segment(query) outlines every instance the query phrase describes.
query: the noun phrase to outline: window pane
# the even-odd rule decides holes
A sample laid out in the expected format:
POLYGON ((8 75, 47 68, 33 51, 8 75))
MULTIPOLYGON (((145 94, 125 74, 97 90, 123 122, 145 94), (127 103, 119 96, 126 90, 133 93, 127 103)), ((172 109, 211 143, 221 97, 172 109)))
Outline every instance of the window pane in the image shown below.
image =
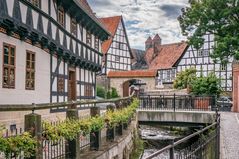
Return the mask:
POLYGON ((4 55, 4 64, 8 64, 8 55, 4 55))
POLYGON ((14 86, 15 80, 15 73, 14 69, 11 69, 10 71, 9 80, 9 84, 10 86, 14 86))
POLYGON ((14 59, 15 61, 14 57, 11 57, 11 65, 14 65, 15 62, 14 59))
POLYGON ((34 69, 35 69, 35 62, 32 62, 31 68, 34 69))
POLYGON ((11 56, 13 56, 14 58, 15 54, 15 50, 12 46, 11 49, 11 56))

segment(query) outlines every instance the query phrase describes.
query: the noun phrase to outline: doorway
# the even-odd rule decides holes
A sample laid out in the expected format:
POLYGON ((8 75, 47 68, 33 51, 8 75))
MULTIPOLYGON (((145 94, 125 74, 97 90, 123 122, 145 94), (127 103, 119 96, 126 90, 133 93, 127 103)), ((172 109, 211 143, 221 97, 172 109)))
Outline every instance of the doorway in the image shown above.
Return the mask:
POLYGON ((74 68, 69 68, 68 81, 68 101, 73 101, 71 100, 75 101, 76 99, 76 73, 74 68))

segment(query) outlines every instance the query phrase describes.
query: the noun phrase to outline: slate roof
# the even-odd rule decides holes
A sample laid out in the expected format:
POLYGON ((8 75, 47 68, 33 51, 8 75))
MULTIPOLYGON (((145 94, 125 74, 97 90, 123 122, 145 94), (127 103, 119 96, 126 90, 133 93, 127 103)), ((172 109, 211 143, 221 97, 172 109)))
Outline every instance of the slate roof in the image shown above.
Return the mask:
POLYGON ((133 55, 132 64, 132 70, 147 69, 148 67, 144 57, 145 55, 145 51, 137 49, 131 49, 132 55, 133 55))
POLYGON ((107 76, 107 77, 112 78, 129 78, 134 77, 132 78, 141 77, 156 77, 157 73, 157 70, 133 70, 129 71, 110 71, 107 76))
POLYGON ((106 27, 102 24, 102 23, 96 16, 96 15, 91 8, 87 0, 72 0, 83 10, 84 10, 85 13, 91 18, 103 29, 108 33, 106 34, 110 34, 106 27))
POLYGON ((179 42, 181 43, 176 43, 160 45, 157 45, 151 48, 147 49, 145 56, 146 63, 148 64, 150 70, 151 69, 168 69, 173 67, 183 54, 186 50, 188 46, 186 42, 179 42))

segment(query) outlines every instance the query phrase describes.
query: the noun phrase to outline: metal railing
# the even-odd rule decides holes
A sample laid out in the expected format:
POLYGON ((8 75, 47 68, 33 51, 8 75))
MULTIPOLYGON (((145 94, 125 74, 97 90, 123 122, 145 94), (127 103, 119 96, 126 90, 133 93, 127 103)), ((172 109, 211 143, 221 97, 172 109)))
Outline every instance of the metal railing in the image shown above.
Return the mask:
POLYGON ((211 111, 216 110, 216 97, 214 96, 199 96, 183 95, 179 95, 173 94, 175 95, 152 95, 142 96, 142 94, 139 98, 140 102, 140 109, 151 110, 149 109, 164 110, 174 110, 172 111, 180 110, 184 110, 191 111, 195 110, 206 111, 211 111))
MULTIPOLYGON (((102 100, 89 100, 73 101, 58 103, 28 104, 4 104, 0 105, 0 112, 6 112, 4 113, 19 111, 32 111, 32 113, 24 115, 26 116, 31 115, 35 115, 36 110, 40 110, 56 108, 63 107, 73 109, 77 111, 82 111, 76 108, 82 108, 90 110, 96 108, 100 109, 98 104, 103 103, 107 104, 107 106, 111 106, 114 109, 119 109, 123 108, 127 106, 132 102, 133 96, 128 97, 112 99, 102 100)), ((40 154, 38 154, 42 159, 61 158, 72 158, 68 157, 74 153, 76 153, 69 149, 69 141, 64 138, 57 140, 53 140, 45 138, 43 133, 45 129, 44 124, 41 122, 41 114, 39 114, 40 120, 34 121, 28 121, 34 125, 40 125, 40 129, 36 130, 34 134, 31 134, 35 137, 40 138, 38 142, 39 147, 38 147, 40 154)), ((81 136, 79 133, 79 143, 77 146, 77 151, 79 151, 86 148, 90 148, 94 141, 95 143, 95 139, 94 135, 89 134, 81 136)), ((15 136, 29 130, 30 134, 33 127, 28 127, 27 128, 25 124, 25 128, 20 130, 19 134, 16 128, 15 136)), ((56 121, 49 123, 54 126, 57 126, 62 121, 56 121)), ((13 151, 11 158, 24 158, 21 156, 16 156, 13 151)), ((8 137, 10 134, 6 128, 6 133, 5 137, 8 137)), ((114 139, 116 134, 115 133, 112 138, 114 139)), ((0 153, 0 158, 4 155, 0 153)), ((85 117, 90 117, 89 115, 85 117)), ((27 120, 25 117, 25 122, 27 120)), ((11 136, 15 134, 11 134, 11 136)))
POLYGON ((217 118, 215 122, 212 124, 200 130, 173 143, 167 146, 148 156, 144 159, 151 159, 159 157, 160 158, 161 153, 168 153, 167 159, 197 159, 209 159, 207 158, 214 159, 219 159, 220 157, 220 116, 221 115, 217 114, 217 118), (181 144, 186 142, 190 140, 195 137, 199 137, 198 141, 195 142, 188 147, 187 147, 176 154, 174 153, 174 149, 181 144))

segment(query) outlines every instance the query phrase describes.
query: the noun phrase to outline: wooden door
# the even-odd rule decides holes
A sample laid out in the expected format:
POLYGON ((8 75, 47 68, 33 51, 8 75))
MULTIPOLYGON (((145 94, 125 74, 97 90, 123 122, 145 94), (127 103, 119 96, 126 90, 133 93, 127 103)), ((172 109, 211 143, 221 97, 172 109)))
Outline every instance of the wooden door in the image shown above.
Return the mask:
POLYGON ((123 97, 125 97, 129 96, 129 81, 128 81, 124 83, 123 86, 123 97))
POLYGON ((74 69, 70 69, 69 71, 68 80, 68 101, 75 100, 76 100, 76 78, 75 71, 74 69))

